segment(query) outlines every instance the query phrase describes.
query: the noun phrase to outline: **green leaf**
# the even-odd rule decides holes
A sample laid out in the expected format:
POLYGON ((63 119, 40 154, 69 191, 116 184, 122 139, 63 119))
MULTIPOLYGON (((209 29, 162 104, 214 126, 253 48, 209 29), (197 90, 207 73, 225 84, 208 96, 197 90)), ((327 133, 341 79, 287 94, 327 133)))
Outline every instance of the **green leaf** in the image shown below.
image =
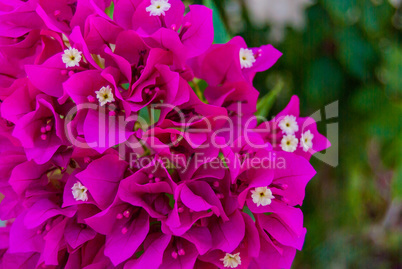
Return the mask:
POLYGON ((135 255, 137 259, 144 253, 144 250, 143 250, 136 252, 135 255))
POLYGON ((150 123, 150 116, 148 112, 148 107, 145 107, 143 108, 139 111, 138 116, 142 118, 145 122, 150 123))
POLYGON ((141 109, 138 114, 140 118, 145 121, 148 125, 152 125, 156 123, 159 120, 161 112, 160 109, 152 109, 148 106, 141 109))
POLYGON ((169 199, 169 205, 173 210, 175 203, 175 201, 173 195, 169 194, 165 194, 169 199))
POLYGON ((194 79, 194 80, 189 83, 192 88, 196 94, 199 99, 205 103, 207 103, 206 99, 205 101, 204 92, 205 90, 208 86, 207 82, 201 79, 195 78, 194 79))
POLYGON ((283 89, 284 83, 282 80, 279 80, 277 84, 272 91, 271 91, 263 97, 259 99, 259 100, 257 104, 257 109, 256 116, 261 118, 258 119, 259 122, 263 121, 263 118, 267 118, 270 111, 278 95, 281 91, 283 89))
POLYGON ((154 123, 158 122, 160 117, 161 111, 160 109, 152 109, 151 112, 153 123, 154 123))
POLYGON ((107 8, 106 7, 105 13, 112 19, 113 19, 114 7, 114 2, 112 2, 110 6, 107 8))
POLYGON ((244 205, 243 212, 249 215, 253 220, 255 223, 255 218, 253 214, 247 206, 245 206, 244 205))
POLYGON ((221 151, 219 154, 219 157, 223 163, 226 168, 228 168, 228 166, 226 162, 226 159, 223 153, 221 151))
POLYGON ((214 35, 214 43, 216 43, 220 44, 228 42, 230 39, 230 37, 222 20, 222 19, 219 14, 219 11, 216 6, 212 0, 204 0, 204 5, 208 7, 213 10, 213 15, 214 35))
POLYGON ((124 83, 120 85, 126 90, 128 90, 128 89, 130 86, 130 84, 128 83, 124 83))

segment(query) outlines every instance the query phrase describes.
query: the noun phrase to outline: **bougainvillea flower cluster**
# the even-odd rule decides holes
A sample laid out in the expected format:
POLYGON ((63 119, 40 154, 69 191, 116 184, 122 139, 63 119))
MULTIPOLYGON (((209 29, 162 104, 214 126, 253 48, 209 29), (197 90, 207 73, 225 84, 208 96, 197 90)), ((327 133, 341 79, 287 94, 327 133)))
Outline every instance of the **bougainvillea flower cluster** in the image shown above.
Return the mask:
POLYGON ((268 70, 282 55, 271 45, 250 49, 240 36, 224 44, 213 44, 214 34, 211 9, 198 5, 185 6, 180 0, 7 0, 0 0, 0 218, 6 225, 0 228, 0 268, 264 268, 289 268, 297 251, 302 248, 306 232, 301 209, 307 182, 316 174, 308 159, 315 153, 329 147, 329 141, 318 132, 315 119, 299 117, 299 99, 293 96, 287 107, 273 119, 259 124, 255 114, 259 94, 252 84, 256 73, 268 70))

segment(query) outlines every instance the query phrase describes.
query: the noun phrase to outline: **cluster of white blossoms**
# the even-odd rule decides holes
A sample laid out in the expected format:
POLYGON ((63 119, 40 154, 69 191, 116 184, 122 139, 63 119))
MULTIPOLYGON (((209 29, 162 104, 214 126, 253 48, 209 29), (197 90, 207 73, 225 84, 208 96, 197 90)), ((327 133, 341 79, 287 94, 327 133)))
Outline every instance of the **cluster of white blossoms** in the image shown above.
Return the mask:
POLYGON ((402 2, 402 0, 389 0, 389 2, 393 7, 398 8, 401 6, 402 2))
POLYGON ((101 106, 102 106, 110 102, 110 103, 115 101, 114 96, 110 87, 111 86, 105 86, 107 87, 102 87, 99 91, 95 91, 97 97, 101 106))
POLYGON ((233 254, 227 253, 226 253, 225 257, 219 260, 223 261, 224 267, 231 268, 237 268, 241 263, 240 253, 233 254))
MULTIPOLYGON (((305 28, 305 10, 315 2, 314 0, 245 0, 252 22, 260 26, 265 26, 267 23, 270 27, 270 34, 269 34, 271 41, 280 42, 284 39, 287 26, 297 30, 301 30, 305 28)), ((392 1, 400 1, 398 0, 389 0, 392 1)))
POLYGON ((158 16, 165 15, 165 12, 169 10, 171 7, 171 5, 168 0, 151 0, 151 5, 146 8, 146 11, 150 13, 150 16, 158 16))
POLYGON ((256 61, 256 59, 252 50, 243 48, 241 48, 240 51, 240 61, 241 67, 242 69, 247 68, 251 68, 256 61))
POLYGON ((272 195, 272 191, 269 188, 265 187, 258 187, 254 189, 256 190, 251 190, 252 195, 251 196, 253 201, 257 206, 258 207, 262 205, 263 206, 270 205, 272 201, 275 197, 272 195))
POLYGON ((79 182, 76 182, 71 189, 72 189, 72 193, 75 200, 78 201, 84 201, 84 202, 88 200, 88 196, 87 193, 88 189, 79 182))
MULTIPOLYGON (((66 64, 66 68, 70 67, 79 66, 79 64, 82 58, 82 52, 81 52, 74 48, 70 48, 63 51, 65 52, 62 55, 62 62, 66 64)), ((99 91, 95 91, 97 97, 101 106, 102 106, 110 102, 114 102, 115 101, 114 96, 110 87, 111 86, 105 86, 107 87, 102 87, 99 91)))
MULTIPOLYGON (((279 127, 285 135, 283 137, 280 144, 282 149, 287 152, 292 152, 296 151, 299 141, 297 137, 296 139, 295 133, 299 131, 299 127, 295 116, 290 115, 286 115, 278 124, 279 127)), ((314 137, 310 130, 309 130, 302 134, 300 141, 300 147, 306 152, 314 146, 312 141, 314 137)))

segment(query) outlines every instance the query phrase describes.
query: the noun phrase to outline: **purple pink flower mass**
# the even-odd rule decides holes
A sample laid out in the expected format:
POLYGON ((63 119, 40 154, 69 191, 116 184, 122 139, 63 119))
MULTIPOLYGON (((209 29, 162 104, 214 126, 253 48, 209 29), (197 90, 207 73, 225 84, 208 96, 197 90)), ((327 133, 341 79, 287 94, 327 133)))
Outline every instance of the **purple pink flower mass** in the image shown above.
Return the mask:
POLYGON ((211 9, 198 5, 185 6, 180 0, 78 0, 0 0, 0 218, 7 224, 0 228, 0 268, 149 268, 290 268, 297 249, 301 250, 306 232, 301 209, 306 185, 316 172, 308 161, 313 153, 329 148, 330 142, 317 131, 316 121, 299 116, 299 99, 294 96, 287 107, 273 119, 259 124, 255 115, 259 92, 252 86, 255 73, 268 70, 282 55, 271 45, 250 49, 240 36, 224 44, 213 44, 214 34, 211 9))

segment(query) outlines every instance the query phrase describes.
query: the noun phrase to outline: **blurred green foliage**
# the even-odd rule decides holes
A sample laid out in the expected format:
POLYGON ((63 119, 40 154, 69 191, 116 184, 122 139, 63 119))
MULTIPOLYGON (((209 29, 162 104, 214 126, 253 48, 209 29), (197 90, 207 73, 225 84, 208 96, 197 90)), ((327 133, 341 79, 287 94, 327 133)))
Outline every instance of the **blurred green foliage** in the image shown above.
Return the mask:
MULTIPOLYGON (((318 123, 320 131, 325 134, 327 123, 339 122, 339 146, 339 165, 335 168, 314 159, 313 163, 319 174, 308 184, 303 210, 305 214, 305 225, 308 231, 303 251, 297 254, 293 268, 402 268, 402 85, 402 7, 396 9, 387 0, 318 0, 305 11, 307 22, 303 32, 287 28, 284 40, 274 45, 285 54, 272 69, 256 76, 255 86, 263 96, 278 96, 271 110, 271 115, 282 110, 294 93, 300 96, 302 115, 307 116, 333 102, 339 100, 339 117, 318 123), (280 93, 272 92, 281 81, 285 85, 280 93)), ((269 36, 270 25, 252 25, 245 0, 195 0, 186 2, 207 4, 220 16, 214 18, 218 43, 226 41, 228 36, 240 35, 245 38, 250 47, 271 43, 269 36), (233 5, 238 6, 238 13, 232 13, 233 5), (235 25, 231 22, 234 16, 239 16, 235 25)), ((266 97, 269 105, 273 102, 266 97)))

